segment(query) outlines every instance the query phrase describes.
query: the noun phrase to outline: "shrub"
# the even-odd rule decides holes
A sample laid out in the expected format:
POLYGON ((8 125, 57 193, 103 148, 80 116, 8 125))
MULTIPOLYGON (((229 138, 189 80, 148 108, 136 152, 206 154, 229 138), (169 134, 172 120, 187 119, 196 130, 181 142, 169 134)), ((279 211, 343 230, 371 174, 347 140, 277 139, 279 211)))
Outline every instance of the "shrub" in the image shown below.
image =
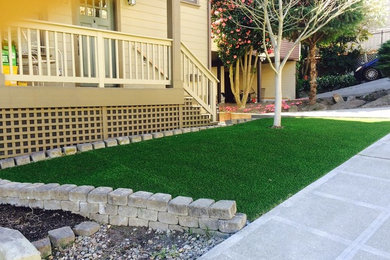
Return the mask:
MULTIPOLYGON (((355 85, 358 83, 353 75, 346 74, 348 75, 344 75, 336 76, 332 75, 320 77, 317 78, 317 92, 320 93, 326 92, 355 85)), ((297 81, 297 88, 304 91, 309 92, 310 88, 309 80, 305 80, 299 79, 297 81)))
POLYGON ((382 72, 385 76, 390 77, 390 40, 389 40, 382 45, 378 52, 379 61, 378 62, 378 67, 382 72))

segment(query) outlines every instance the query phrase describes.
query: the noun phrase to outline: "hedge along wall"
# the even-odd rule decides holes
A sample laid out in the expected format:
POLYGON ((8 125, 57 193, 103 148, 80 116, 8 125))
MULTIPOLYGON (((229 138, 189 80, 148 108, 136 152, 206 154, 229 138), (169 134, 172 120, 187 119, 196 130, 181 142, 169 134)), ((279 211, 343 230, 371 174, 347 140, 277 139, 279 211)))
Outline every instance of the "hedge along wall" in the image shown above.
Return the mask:
POLYGON ((78 186, 71 184, 60 185, 55 183, 48 184, 38 183, 26 183, 12 182, 0 179, 0 204, 5 204, 50 210, 64 210, 87 217, 100 223, 122 226, 142 226, 160 230, 168 230, 185 231, 190 229, 194 232, 202 233, 206 231, 221 235, 237 232, 245 226, 247 218, 245 214, 236 213, 236 202, 231 200, 221 200, 216 202, 211 199, 199 199, 194 201, 189 197, 178 196, 174 198, 169 194, 140 191, 134 192, 130 189, 120 188, 114 190, 108 187, 78 186))

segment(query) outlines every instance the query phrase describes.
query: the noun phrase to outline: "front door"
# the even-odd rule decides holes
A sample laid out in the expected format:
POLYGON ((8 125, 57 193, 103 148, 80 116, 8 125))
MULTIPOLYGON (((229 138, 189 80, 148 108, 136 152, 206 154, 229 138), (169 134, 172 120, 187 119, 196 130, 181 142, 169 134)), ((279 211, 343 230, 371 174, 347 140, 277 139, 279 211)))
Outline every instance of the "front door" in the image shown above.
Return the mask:
MULTIPOLYGON (((79 4, 78 8, 79 14, 79 23, 81 26, 90 27, 98 29, 109 30, 115 30, 113 0, 79 0, 79 4)), ((83 55, 83 66, 84 76, 88 76, 89 72, 88 67, 88 54, 90 57, 91 75, 92 77, 96 76, 95 66, 91 66, 93 63, 94 65, 96 61, 95 46, 95 42, 91 37, 88 42, 87 37, 83 37, 82 41, 83 55), (90 53, 87 52, 88 48, 87 47, 89 44, 90 53)), ((115 65, 116 63, 115 42, 116 41, 112 40, 112 47, 111 51, 113 78, 117 74, 115 65)), ((109 57, 108 39, 105 39, 105 60, 108 61, 109 57)), ((106 62, 105 66, 106 76, 109 77, 109 62, 106 62)))

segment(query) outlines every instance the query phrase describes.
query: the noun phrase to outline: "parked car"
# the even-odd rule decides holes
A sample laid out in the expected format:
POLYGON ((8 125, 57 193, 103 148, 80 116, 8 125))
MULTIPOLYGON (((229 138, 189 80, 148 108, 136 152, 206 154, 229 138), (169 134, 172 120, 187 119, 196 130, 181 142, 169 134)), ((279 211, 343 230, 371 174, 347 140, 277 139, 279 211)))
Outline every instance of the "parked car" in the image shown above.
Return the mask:
POLYGON ((377 62, 378 62, 378 58, 377 58, 373 60, 364 64, 363 64, 356 69, 354 73, 355 78, 359 81, 364 81, 362 80, 371 81, 376 80, 382 77, 383 76, 380 70, 376 68, 377 62))

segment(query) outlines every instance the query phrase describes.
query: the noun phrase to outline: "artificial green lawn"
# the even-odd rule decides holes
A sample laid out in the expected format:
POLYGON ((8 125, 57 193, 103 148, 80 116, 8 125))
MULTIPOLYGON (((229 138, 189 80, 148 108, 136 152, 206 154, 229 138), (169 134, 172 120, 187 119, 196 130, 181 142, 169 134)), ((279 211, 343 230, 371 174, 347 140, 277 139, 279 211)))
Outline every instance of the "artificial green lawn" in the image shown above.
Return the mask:
POLYGON ((23 182, 68 183, 82 185, 87 184, 96 186, 125 187, 140 190, 169 193, 173 195, 191 196, 195 199, 202 197, 216 199, 232 199, 237 201, 239 211, 246 213, 251 220, 262 214, 348 159, 369 145, 390 132, 390 122, 358 122, 337 120, 285 118, 283 121, 284 129, 271 129, 272 119, 263 119, 229 127, 213 129, 122 146, 82 153, 77 155, 59 158, 0 171, 0 178, 23 182))

